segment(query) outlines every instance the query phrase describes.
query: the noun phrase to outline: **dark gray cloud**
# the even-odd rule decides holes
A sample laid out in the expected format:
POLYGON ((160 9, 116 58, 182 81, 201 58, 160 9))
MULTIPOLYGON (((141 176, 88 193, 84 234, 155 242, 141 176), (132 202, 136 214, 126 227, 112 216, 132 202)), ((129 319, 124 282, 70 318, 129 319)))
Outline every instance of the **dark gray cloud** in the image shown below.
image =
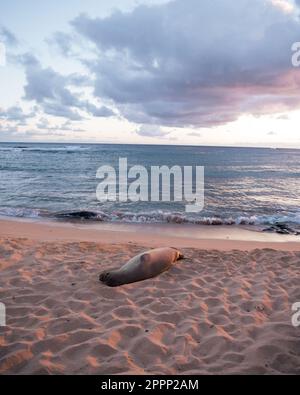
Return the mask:
POLYGON ((17 38, 10 30, 3 26, 0 26, 0 41, 2 40, 6 45, 14 47, 19 45, 19 42, 17 38))
POLYGON ((270 2, 258 0, 175 0, 166 4, 154 6, 141 5, 130 12, 117 11, 105 18, 92 18, 86 15, 81 15, 71 22, 74 30, 94 44, 96 60, 85 63, 96 78, 95 87, 95 95, 101 98, 109 98, 115 102, 121 114, 131 121, 142 123, 157 124, 172 126, 187 126, 208 127, 222 124, 235 120, 239 115, 250 113, 257 115, 283 111, 300 107, 299 89, 300 85, 299 73, 291 65, 291 44, 299 39, 300 25, 294 15, 285 13, 270 2))
POLYGON ((115 115, 113 111, 104 106, 97 106, 90 102, 81 98, 80 94, 72 92, 71 87, 85 85, 85 82, 89 82, 89 78, 78 74, 73 74, 65 76, 55 71, 51 68, 43 68, 38 60, 30 54, 25 54, 20 59, 25 68, 26 80, 26 84, 24 88, 25 94, 25 99, 29 101, 35 101, 41 108, 44 113, 54 116, 63 117, 75 121, 84 119, 86 113, 96 117, 109 117, 115 115))

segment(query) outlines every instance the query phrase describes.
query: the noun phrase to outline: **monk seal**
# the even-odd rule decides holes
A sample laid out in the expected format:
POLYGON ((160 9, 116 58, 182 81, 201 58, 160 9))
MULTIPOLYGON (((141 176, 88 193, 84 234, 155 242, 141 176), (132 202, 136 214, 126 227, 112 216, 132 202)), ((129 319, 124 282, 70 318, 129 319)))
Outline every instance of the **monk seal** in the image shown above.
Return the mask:
POLYGON ((182 253, 175 248, 171 247, 159 248, 147 251, 136 256, 129 260, 125 265, 118 269, 105 271, 99 275, 99 280, 109 286, 113 287, 131 283, 148 279, 154 277, 170 268, 173 263, 180 259, 184 258, 182 253))

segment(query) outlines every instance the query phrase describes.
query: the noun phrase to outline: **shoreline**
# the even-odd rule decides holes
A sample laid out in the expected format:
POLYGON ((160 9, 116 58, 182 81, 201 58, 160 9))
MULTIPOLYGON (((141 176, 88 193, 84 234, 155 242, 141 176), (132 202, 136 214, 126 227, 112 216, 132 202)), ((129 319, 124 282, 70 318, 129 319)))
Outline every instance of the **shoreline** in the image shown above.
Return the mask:
POLYGON ((44 221, 33 219, 23 219, 0 217, 0 238, 23 238, 40 241, 76 241, 95 242, 103 244, 136 244, 147 247, 175 245, 182 248, 213 249, 222 251, 237 250, 247 250, 267 248, 276 250, 293 251, 300 251, 300 237, 292 235, 282 235, 271 233, 266 233, 248 229, 240 226, 214 226, 163 224, 140 224, 84 223, 74 222, 44 221))

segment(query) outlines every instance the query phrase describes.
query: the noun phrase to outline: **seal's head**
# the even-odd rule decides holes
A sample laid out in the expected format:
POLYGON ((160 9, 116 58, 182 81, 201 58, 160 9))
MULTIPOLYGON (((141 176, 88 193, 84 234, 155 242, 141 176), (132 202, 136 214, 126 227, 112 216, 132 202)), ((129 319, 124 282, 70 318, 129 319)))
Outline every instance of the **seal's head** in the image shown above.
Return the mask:
POLYGON ((178 260, 184 259, 184 255, 176 248, 174 247, 170 247, 175 250, 176 250, 175 258, 174 262, 176 262, 178 260))
POLYGON ((121 285, 119 281, 117 279, 116 273, 113 271, 104 271, 104 272, 100 274, 99 278, 99 282, 100 281, 111 287, 115 287, 116 286, 121 285))
POLYGON ((179 251, 177 251, 177 260, 179 260, 184 259, 184 255, 179 251))

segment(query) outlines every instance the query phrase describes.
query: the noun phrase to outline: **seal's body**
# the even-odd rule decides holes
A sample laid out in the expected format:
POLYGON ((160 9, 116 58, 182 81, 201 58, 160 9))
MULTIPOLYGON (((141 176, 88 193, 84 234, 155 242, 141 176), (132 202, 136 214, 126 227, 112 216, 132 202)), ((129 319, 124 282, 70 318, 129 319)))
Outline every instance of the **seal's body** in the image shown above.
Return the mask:
POLYGON ((145 252, 134 257, 119 269, 115 270, 106 271, 100 274, 99 280, 107 285, 112 287, 144 280, 150 278, 154 277, 170 268, 172 264, 178 260, 183 258, 183 256, 177 249, 168 247, 166 248, 158 248, 145 252))

